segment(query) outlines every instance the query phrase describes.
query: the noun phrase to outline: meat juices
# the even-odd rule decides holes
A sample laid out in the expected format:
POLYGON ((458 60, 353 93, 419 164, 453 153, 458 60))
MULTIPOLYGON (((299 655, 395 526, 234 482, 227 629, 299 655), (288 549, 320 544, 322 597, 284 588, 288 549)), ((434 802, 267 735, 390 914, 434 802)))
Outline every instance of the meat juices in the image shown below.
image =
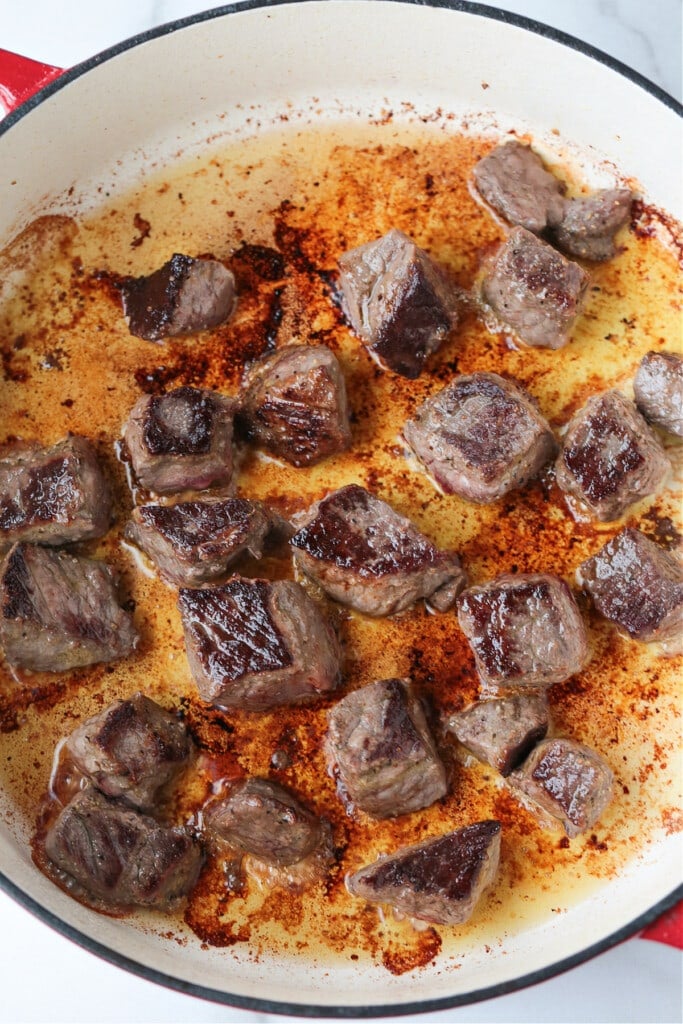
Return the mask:
POLYGON ((562 220, 564 204, 562 184, 556 177, 546 170, 541 159, 530 147, 515 140, 510 141, 497 147, 477 163, 473 172, 476 186, 483 198, 509 223, 520 226, 538 235, 548 227, 555 227, 562 220))
POLYGON ((523 390, 492 372, 459 376, 439 392, 424 402, 413 419, 407 422, 404 429, 405 439, 440 488, 447 494, 457 494, 470 500, 485 503, 493 502, 514 489, 524 486, 556 453, 557 445, 550 427, 523 390))
POLYGON ((602 261, 612 258, 616 251, 614 238, 618 231, 628 223, 631 211, 632 193, 625 189, 605 189, 591 195, 565 200, 562 219, 552 233, 552 241, 569 255, 593 261, 602 261))
POLYGON ((133 471, 140 485, 150 491, 158 493, 171 493, 188 489, 201 490, 213 485, 227 485, 231 480, 233 468, 232 448, 234 401, 213 391, 188 387, 181 387, 160 396, 144 396, 134 406, 124 427, 123 435, 133 471))
POLYGON ((128 319, 130 333, 146 340, 158 342, 166 337, 194 333, 223 323, 233 313, 236 303, 234 274, 215 259, 198 259, 175 253, 168 262, 150 275, 126 280, 121 286, 124 314, 128 319))
POLYGON ((202 699, 220 708, 240 707, 249 710, 265 710, 280 704, 301 703, 334 690, 339 682, 340 651, 336 635, 318 607, 299 585, 289 580, 272 581, 235 577, 223 586, 210 589, 180 589, 178 602, 183 622, 187 655, 193 677, 202 699))
POLYGON ((525 693, 499 699, 480 700, 464 710, 451 716, 447 723, 447 729, 455 735, 459 741, 479 759, 497 769, 505 777, 522 762, 535 745, 546 736, 549 726, 549 710, 545 693, 525 693))
POLYGON ((508 238, 489 261, 481 282, 481 296, 499 320, 513 331, 524 344, 534 347, 561 348, 569 341, 570 333, 579 314, 589 277, 580 266, 566 259, 552 247, 522 227, 512 229, 508 238))
POLYGON ((661 444, 632 402, 615 389, 592 397, 569 423, 556 464, 556 480, 561 489, 579 499, 598 520, 608 522, 620 518, 632 504, 654 493, 659 487, 671 466, 661 444))
POLYGON ((447 610, 465 585, 466 578, 456 554, 438 550, 410 521, 365 489, 353 483, 334 492, 312 507, 307 522, 290 541, 296 566, 313 579, 335 600, 371 616, 385 616, 407 609, 421 598, 427 598, 437 610, 447 610))
POLYGON ((446 925, 462 924, 470 918, 482 893, 494 880, 499 865, 501 826, 497 820, 478 822, 455 831, 402 849, 378 860, 348 876, 346 882, 348 891, 371 902, 389 904, 400 913, 419 920, 446 925))
POLYGON ((86 437, 70 436, 52 446, 45 447, 37 443, 17 442, 0 447, 0 553, 17 541, 28 541, 48 545, 60 545, 99 537, 105 534, 111 525, 113 514, 110 488, 99 464, 93 445, 86 437))
POLYGON ((250 366, 245 377, 238 417, 240 427, 247 438, 268 451, 298 467, 309 466, 327 457, 344 451, 352 444, 345 382, 339 362, 333 352, 324 346, 290 345, 265 356, 250 366))
POLYGON ((646 353, 640 364, 634 382, 635 401, 641 413, 649 423, 679 437, 683 437, 683 358, 674 352, 656 351, 646 353))
POLYGON ((477 670, 483 682, 489 686, 514 688, 543 687, 563 681, 580 671, 587 659, 588 647, 586 630, 571 590, 562 579, 548 574, 502 574, 484 585, 469 588, 458 598, 458 621, 474 652, 477 670))
POLYGON ((138 637, 131 614, 120 606, 116 592, 116 578, 112 569, 105 563, 62 551, 26 544, 17 544, 10 550, 0 568, 0 645, 9 664, 37 671, 60 672, 100 662, 109 662, 128 656, 137 645, 138 637))
POLYGON ((338 774, 344 789, 354 806, 377 818, 387 818, 409 813, 429 805, 446 794, 448 788, 445 770, 428 727, 422 707, 405 680, 389 679, 376 682, 351 692, 336 704, 328 714, 328 731, 326 747, 330 769, 338 774))
POLYGON ((385 367, 407 378, 417 378, 423 370, 428 356, 435 352, 449 333, 457 326, 460 297, 455 286, 425 252, 401 231, 392 228, 386 235, 347 252, 339 258, 340 278, 344 311, 354 332, 385 367))

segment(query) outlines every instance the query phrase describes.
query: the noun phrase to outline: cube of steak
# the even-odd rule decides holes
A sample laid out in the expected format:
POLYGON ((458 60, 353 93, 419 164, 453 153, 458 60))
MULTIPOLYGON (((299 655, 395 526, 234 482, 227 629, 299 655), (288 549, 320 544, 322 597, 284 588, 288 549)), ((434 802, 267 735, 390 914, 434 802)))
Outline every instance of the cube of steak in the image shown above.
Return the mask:
POLYGON ((385 236, 349 251, 340 257, 339 264, 344 311, 353 330, 384 366, 408 378, 418 378, 428 356, 437 350, 450 331, 457 325, 460 299, 456 288, 429 256, 401 231, 392 228, 385 236))
POLYGON ((569 423, 556 464, 556 480, 561 489, 579 499, 599 521, 612 521, 622 516, 631 505, 656 491, 671 466, 661 444, 632 402, 615 390, 591 398, 569 423))
POLYGON ((611 800, 614 776, 610 768, 596 752, 581 744, 568 739, 547 739, 536 747, 523 765, 509 776, 509 783, 514 791, 526 797, 542 811, 561 821, 569 837, 574 837, 592 827, 597 821, 611 800))
POLYGON ((494 373, 477 373, 459 377, 422 404, 413 420, 407 422, 403 431, 406 441, 442 490, 448 494, 456 493, 473 501, 489 504, 512 490, 524 486, 556 452, 557 446, 551 429, 524 391, 494 373))
POLYGON ((647 421, 662 429, 679 437, 683 437, 683 358, 674 352, 648 352, 641 361, 634 382, 634 390, 636 403, 640 411, 647 421))
POLYGON ((549 226, 556 226, 562 218, 564 204, 562 184, 555 176, 546 170, 540 157, 528 146, 514 140, 496 148, 478 162, 474 169, 474 178, 477 189, 486 201, 503 217, 513 225, 519 225, 538 235, 549 226))
POLYGON ((131 614, 120 607, 116 592, 116 580, 113 570, 104 563, 65 552, 27 544, 17 544, 10 550, 0 568, 0 644, 9 663, 37 671, 63 671, 99 662, 107 662, 128 656, 135 648, 138 638, 131 614))
POLYGON ((583 668, 588 651, 586 630, 572 592, 561 578, 543 574, 504 574, 485 584, 469 588, 458 598, 458 620, 474 652, 477 669, 482 680, 492 686, 519 688, 550 685, 565 680, 583 668))
POLYGON ((481 290, 482 297, 500 321, 512 329, 523 343, 530 346, 557 349, 568 343, 570 332, 579 313, 589 277, 579 265, 567 260, 551 246, 519 226, 513 230, 489 263, 482 281, 481 290))
POLYGON ((420 701, 414 696, 406 680, 390 679, 376 682, 349 693, 328 714, 328 731, 326 747, 330 768, 338 773, 341 782, 353 805, 378 818, 386 818, 408 813, 428 806, 445 795, 448 789, 445 770, 428 727, 420 701))
POLYGON ((373 903, 389 903, 396 911, 413 918, 437 924, 452 925, 462 924, 470 918, 482 893, 494 881, 499 865, 501 825, 498 821, 489 820, 475 823, 452 832, 399 850, 364 867, 346 879, 348 891, 373 903))
POLYGON ((636 529, 625 528, 605 544, 598 553, 582 563, 577 571, 577 582, 591 597, 596 608, 602 615, 624 630, 633 638, 644 642, 676 640, 683 630, 683 568, 679 560, 636 529))
POLYGON ((196 882, 202 862, 201 850, 184 828, 164 828, 152 818, 113 802, 89 787, 79 792, 63 809, 45 837, 45 850, 53 865, 68 879, 74 880, 89 899, 112 909, 122 909, 138 906, 166 909, 191 890, 196 882))
POLYGON ((233 400, 209 390, 181 387, 160 396, 145 396, 135 404, 125 425, 123 434, 134 473, 142 487, 157 493, 170 493, 188 489, 202 490, 212 485, 224 485, 230 481, 233 469, 232 443, 234 406, 233 400))
POLYGON ((630 219, 632 192, 624 189, 606 189, 588 196, 565 200, 562 218, 552 232, 553 241, 568 254, 589 260, 604 261, 615 255, 614 236, 630 219))
POLYGON ((246 437, 273 454, 299 467, 311 465, 331 455, 342 452, 350 446, 351 438, 345 381, 337 357, 326 346, 290 345, 265 356, 250 367, 246 375, 240 404, 239 423, 246 437))
POLYGON ((218 261, 210 259, 198 259, 175 253, 170 260, 150 275, 126 280, 121 286, 124 313, 127 318, 131 334, 150 341, 162 341, 165 337, 192 333, 221 324, 231 315, 236 305, 235 280, 231 271, 218 261))
POLYGON ((438 610, 446 610, 465 585, 466 578, 455 553, 440 551, 407 519, 359 485, 349 485, 330 494, 312 508, 307 522, 291 540, 295 564, 336 600, 368 615, 383 616, 407 609, 421 598, 428 598, 438 610))
POLYGON ((339 680, 340 651, 335 633, 317 606, 299 585, 289 580, 270 581, 235 577, 222 587, 201 590, 180 589, 179 601, 190 668, 202 699, 220 708, 239 707, 251 710, 264 710, 280 704, 303 702, 334 690, 339 680))
POLYGON ((67 739, 66 748, 72 760, 100 791, 110 798, 123 798, 126 803, 141 810, 152 810, 159 791, 174 778, 188 761, 191 745, 185 726, 180 720, 140 692, 130 698, 117 700, 98 714, 85 721, 67 739))
POLYGON ((81 436, 70 436, 50 447, 44 447, 36 443, 16 443, 0 448, 0 553, 19 540, 51 545, 59 545, 99 537, 106 533, 112 521, 112 496, 91 442, 81 436))
POLYGON ((490 765, 506 776, 523 761, 535 745, 546 736, 549 726, 549 711, 545 693, 526 693, 500 699, 480 700, 464 710, 451 716, 446 726, 467 749, 471 751, 478 759, 490 765))

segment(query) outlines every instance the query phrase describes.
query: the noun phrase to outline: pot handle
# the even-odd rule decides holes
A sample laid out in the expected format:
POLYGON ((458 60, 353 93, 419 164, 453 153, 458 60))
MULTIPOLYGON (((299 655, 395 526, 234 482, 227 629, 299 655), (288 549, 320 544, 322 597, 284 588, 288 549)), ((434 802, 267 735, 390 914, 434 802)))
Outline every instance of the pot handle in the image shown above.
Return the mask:
POLYGON ((642 931, 638 937, 667 944, 679 949, 683 949, 683 901, 680 901, 642 931))
POLYGON ((10 112, 62 73, 62 68, 38 62, 0 48, 0 115, 10 112))

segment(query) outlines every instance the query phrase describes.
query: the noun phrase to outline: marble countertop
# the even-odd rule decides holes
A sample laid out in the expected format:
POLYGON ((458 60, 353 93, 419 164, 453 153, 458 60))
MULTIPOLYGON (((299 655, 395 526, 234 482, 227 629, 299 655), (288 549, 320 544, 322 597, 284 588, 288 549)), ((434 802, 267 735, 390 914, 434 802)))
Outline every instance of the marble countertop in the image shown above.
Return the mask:
MULTIPOLYGON (((207 1003, 133 977, 71 944, 0 892, 0 1024, 24 1024, 30 1022, 169 1022, 258 1022, 295 1020, 207 1003)), ((383 1018, 387 1021, 482 1022, 595 1022, 680 1021, 683 961, 679 950, 634 938, 563 975, 526 990, 464 1008, 411 1017, 383 1018)), ((527 16, 576 36, 627 64, 680 100, 682 91, 681 0, 499 0, 489 0, 489 5, 527 16)), ((86 0, 3 0, 0 17, 0 46, 59 67, 68 67, 133 34, 207 8, 207 0, 125 0, 105 5, 86 0)))

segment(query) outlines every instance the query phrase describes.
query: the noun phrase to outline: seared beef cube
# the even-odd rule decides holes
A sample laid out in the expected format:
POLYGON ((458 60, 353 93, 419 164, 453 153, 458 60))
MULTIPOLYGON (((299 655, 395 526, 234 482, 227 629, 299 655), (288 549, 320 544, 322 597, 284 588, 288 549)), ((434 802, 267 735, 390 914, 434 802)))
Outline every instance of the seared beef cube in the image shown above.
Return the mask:
POLYGON ((526 693, 500 699, 480 700, 463 711, 452 715, 447 724, 448 729, 455 734, 458 740, 480 760, 490 765, 506 776, 522 762, 536 744, 546 736, 549 726, 549 711, 545 694, 526 693))
POLYGON ((674 352, 649 352, 643 358, 639 366, 634 382, 634 389, 636 404, 646 420, 658 427, 679 437, 683 437, 683 358, 674 352))
POLYGON ((524 391, 492 372, 458 377, 438 393, 425 401, 417 412, 415 419, 407 422, 404 429, 406 441, 442 490, 448 494, 455 493, 476 502, 489 503, 526 484, 556 452, 557 447, 552 431, 524 391))
POLYGON ((552 247, 523 228, 513 228, 507 241, 502 245, 489 263, 482 282, 482 297, 500 321, 512 329, 523 343, 530 346, 557 349, 568 343, 570 332, 579 313, 583 296, 588 282, 588 276, 578 264, 568 261, 552 247))
POLYGON ((592 827, 597 821, 611 800, 614 776, 610 768, 596 752, 581 744, 568 739, 547 739, 537 746, 523 765, 508 777, 514 791, 528 798, 541 812, 542 825, 546 823, 544 812, 561 821, 569 837, 574 837, 592 827))
POLYGON ((9 663, 36 671, 64 671, 99 662, 107 662, 126 657, 135 649, 138 638, 130 613, 121 609, 116 592, 116 580, 113 570, 104 563, 61 551, 19 543, 10 550, 0 568, 0 644, 9 663))
POLYGON ((386 818, 408 813, 428 806, 447 793, 446 774, 427 724, 420 701, 412 694, 407 683, 399 678, 379 681, 349 693, 328 714, 329 729, 326 744, 331 769, 337 772, 352 804, 377 818, 386 818))
POLYGON ((344 311, 354 331, 380 362, 393 371, 411 379, 419 376, 429 355, 436 351, 448 334, 457 325, 459 298, 456 288, 429 256, 401 231, 392 228, 385 236, 349 251, 340 257, 339 262, 344 311))
POLYGON ((628 222, 630 216, 632 195, 630 191, 623 189, 606 189, 587 196, 566 200, 561 221, 554 227, 553 239, 561 249, 573 256, 595 261, 604 261, 615 255, 614 235, 628 222))
POLYGON ((218 261, 210 259, 198 259, 175 253, 170 260, 159 269, 148 276, 127 279, 121 286, 124 313, 128 319, 130 333, 150 341, 162 341, 165 337, 194 333, 223 323, 232 313, 236 304, 234 275, 218 261))
POLYGON ((234 400, 208 390, 181 387, 160 396, 145 396, 135 404, 126 423, 123 434, 134 473, 142 487, 157 493, 170 493, 188 489, 202 490, 212 485, 225 485, 231 480, 233 466, 232 448, 234 400))
POLYGON ((122 798, 130 805, 141 810, 152 810, 158 792, 176 776, 188 760, 191 746, 185 726, 179 719, 140 692, 132 697, 116 701, 100 713, 87 720, 71 734, 66 743, 66 748, 72 760, 100 791, 110 798, 122 798))
POLYGON ((240 406, 239 423, 246 437, 273 454, 298 467, 311 465, 329 456, 342 452, 350 446, 351 438, 345 381, 337 357, 326 346, 291 345, 278 350, 253 364, 246 374, 240 406))
POLYGON ((181 589, 178 601, 182 616, 187 654, 191 671, 202 699, 220 708, 239 707, 251 710, 264 710, 280 704, 300 703, 334 690, 339 680, 340 651, 335 633, 315 603, 298 584, 287 580, 270 581, 235 577, 224 586, 205 590, 181 589))
POLYGON ((404 610, 421 598, 428 598, 438 610, 445 610, 465 585, 466 579, 456 554, 438 550, 409 520, 359 485, 349 485, 329 495, 313 507, 307 522, 290 541, 297 567, 312 578, 334 599, 368 615, 383 616, 404 610))
POLYGON ((106 533, 112 521, 112 497, 91 442, 84 437, 71 436, 48 448, 32 443, 17 443, 0 448, 0 552, 20 540, 50 545, 59 545, 99 537, 106 533))
POLYGON ((81 791, 63 809, 45 837, 45 850, 53 865, 66 877, 76 882, 89 898, 111 909, 124 909, 137 906, 167 909, 190 891, 196 882, 202 862, 201 850, 184 828, 165 828, 151 818, 111 801, 91 788, 81 791))
POLYGON ((494 881, 499 865, 501 825, 498 821, 488 820, 469 825, 447 834, 401 849, 362 868, 347 878, 346 884, 350 892, 371 902, 389 904, 402 915, 436 924, 453 925, 462 924, 470 918, 482 893, 494 881))
POLYGON ((562 218, 564 202, 562 184, 555 176, 546 170, 540 157, 528 146, 514 140, 498 147, 478 162, 474 169, 474 176, 476 187, 485 200, 504 218, 513 225, 519 225, 538 235, 548 227, 556 226, 562 218))
POLYGON ((543 687, 565 680, 582 669, 588 652, 586 629, 571 590, 563 580, 555 576, 540 574, 504 574, 484 585, 471 587, 462 594, 458 601, 458 617, 460 625, 474 652, 477 669, 482 680, 491 686, 521 688, 537 686, 543 687))
POLYGON ((591 398, 569 423, 556 464, 556 477, 559 487, 585 504, 599 521, 612 521, 622 516, 631 505, 656 491, 671 466, 661 444, 632 402, 615 390, 591 398))
POLYGON ((582 563, 577 572, 577 582, 590 594, 597 611, 626 632, 633 638, 643 642, 679 640, 683 631, 683 567, 676 557, 662 548, 638 530, 626 527, 603 546, 597 554, 582 563))

